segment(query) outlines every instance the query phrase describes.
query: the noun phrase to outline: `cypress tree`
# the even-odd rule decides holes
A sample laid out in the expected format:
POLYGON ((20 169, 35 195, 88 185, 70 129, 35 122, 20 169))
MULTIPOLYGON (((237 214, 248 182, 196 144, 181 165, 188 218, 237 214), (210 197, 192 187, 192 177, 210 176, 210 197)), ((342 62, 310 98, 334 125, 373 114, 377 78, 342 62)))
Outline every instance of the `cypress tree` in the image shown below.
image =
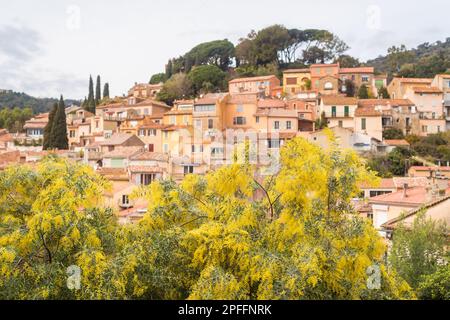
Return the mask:
POLYGON ((108 98, 110 97, 109 92, 109 83, 105 83, 104 85, 103 94, 103 98, 108 98))
POLYGON ((67 150, 68 148, 67 126, 66 119, 65 106, 62 94, 57 109, 54 119, 51 133, 51 137, 53 142, 53 148, 61 150, 67 150))
POLYGON ((367 86, 363 84, 359 89, 358 94, 358 98, 361 99, 367 99, 369 98, 369 94, 367 86))
POLYGON ((89 111, 90 112, 95 113, 95 100, 93 84, 92 76, 90 74, 89 83, 89 90, 87 104, 85 108, 85 110, 89 111))
POLYGON ((98 104, 101 99, 101 80, 99 75, 98 75, 96 80, 96 84, 95 99, 96 105, 98 104))
POLYGON ((58 107, 58 103, 53 104, 53 108, 49 114, 48 121, 48 122, 44 129, 43 146, 43 150, 47 150, 52 148, 53 143, 51 134, 54 120, 58 107))

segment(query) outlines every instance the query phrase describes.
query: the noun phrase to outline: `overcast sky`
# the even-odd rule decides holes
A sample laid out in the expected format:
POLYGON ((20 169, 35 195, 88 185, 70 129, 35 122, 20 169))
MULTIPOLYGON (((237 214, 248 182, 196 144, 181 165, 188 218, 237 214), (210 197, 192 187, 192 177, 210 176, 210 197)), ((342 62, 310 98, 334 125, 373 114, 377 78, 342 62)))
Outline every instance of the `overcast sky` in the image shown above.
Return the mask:
POLYGON ((88 76, 100 74, 103 82, 109 81, 111 95, 122 95, 136 82, 147 82, 153 73, 162 72, 165 64, 169 58, 181 55, 200 42, 226 38, 235 43, 252 29, 257 30, 275 23, 282 24, 289 28, 316 28, 327 29, 337 34, 351 47, 348 53, 365 60, 384 54, 389 46, 403 44, 412 47, 427 41, 432 42, 450 37, 448 18, 450 10, 450 1, 436 0, 418 1, 368 0, 314 1, 288 0, 281 1, 265 0, 108 0, 39 0, 0 0, 0 89, 11 89, 42 97, 55 97, 62 93, 67 98, 82 98, 87 94, 88 76))

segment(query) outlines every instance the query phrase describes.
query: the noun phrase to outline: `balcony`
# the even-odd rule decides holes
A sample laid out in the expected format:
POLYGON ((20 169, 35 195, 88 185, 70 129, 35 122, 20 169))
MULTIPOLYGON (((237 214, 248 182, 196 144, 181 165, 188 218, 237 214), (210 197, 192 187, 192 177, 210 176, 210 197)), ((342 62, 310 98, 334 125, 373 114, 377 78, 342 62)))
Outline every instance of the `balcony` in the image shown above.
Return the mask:
POLYGON ((326 118, 350 118, 354 116, 347 112, 326 112, 325 115, 326 118))

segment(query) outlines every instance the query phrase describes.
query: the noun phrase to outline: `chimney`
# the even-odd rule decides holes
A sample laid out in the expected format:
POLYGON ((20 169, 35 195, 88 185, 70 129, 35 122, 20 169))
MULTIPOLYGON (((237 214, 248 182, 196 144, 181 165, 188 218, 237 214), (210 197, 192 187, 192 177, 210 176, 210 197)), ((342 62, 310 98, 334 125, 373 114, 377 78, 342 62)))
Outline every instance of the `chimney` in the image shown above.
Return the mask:
POLYGON ((409 184, 405 183, 403 185, 403 198, 407 198, 407 193, 408 185, 409 184))

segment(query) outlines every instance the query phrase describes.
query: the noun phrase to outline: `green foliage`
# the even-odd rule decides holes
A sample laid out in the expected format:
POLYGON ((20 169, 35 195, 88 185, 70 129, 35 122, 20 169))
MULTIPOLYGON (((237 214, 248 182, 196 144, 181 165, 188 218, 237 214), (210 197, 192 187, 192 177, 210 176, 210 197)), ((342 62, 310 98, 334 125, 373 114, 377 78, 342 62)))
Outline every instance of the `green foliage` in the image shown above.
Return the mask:
POLYGON ((109 186, 105 179, 94 173, 90 167, 52 156, 46 159, 34 169, 27 166, 10 167, 0 173, 0 298, 5 299, 396 299, 413 297, 408 285, 382 264, 386 247, 374 228, 352 210, 351 199, 359 192, 358 183, 375 179, 354 152, 335 149, 325 151, 299 137, 283 146, 281 157, 281 172, 262 180, 248 163, 225 166, 204 176, 189 175, 179 184, 169 180, 156 181, 136 191, 135 196, 146 198, 149 204, 148 210, 141 221, 134 225, 118 225, 108 209, 102 209, 102 196, 109 186), (381 266, 382 287, 377 290, 368 290, 366 269, 374 264, 381 266), (76 265, 82 269, 81 288, 73 291, 68 289, 66 267, 76 265), (263 196, 256 196, 256 191, 262 191, 263 196))
POLYGON ((213 65, 219 68, 224 71, 226 71, 230 65, 234 56, 234 46, 231 42, 226 39, 222 40, 217 40, 209 42, 202 43, 191 49, 188 53, 184 55, 183 59, 184 59, 185 72, 190 72, 193 66, 208 65, 213 65))
POLYGON ((383 131, 383 139, 391 140, 394 139, 404 139, 405 137, 402 130, 395 128, 388 128, 383 131))
POLYGON ((426 300, 450 300, 450 267, 447 261, 447 264, 438 268, 437 271, 431 274, 423 276, 417 289, 418 293, 418 298, 426 300))
MULTIPOLYGON (((437 222, 427 218, 424 212, 420 212, 416 217, 411 227, 402 224, 395 230, 391 252, 389 256, 389 262, 402 278, 406 280, 412 288, 417 289, 420 284, 422 276, 434 274, 445 262, 446 252, 446 240, 447 228, 444 222, 437 222)), ((441 276, 437 274, 437 279, 441 276)))
POLYGON ((361 99, 369 99, 369 90, 365 84, 364 84, 360 86, 358 92, 358 98, 361 99))
POLYGON ((49 114, 49 120, 44 129, 43 138, 43 150, 53 149, 52 148, 54 144, 52 133, 52 130, 54 123, 55 116, 57 112, 58 108, 58 103, 55 103, 53 107, 53 108, 49 114))
POLYGON ((48 139, 46 149, 53 149, 66 150, 69 148, 68 143, 67 128, 65 108, 63 97, 61 96, 54 118, 52 122, 51 130, 50 135, 48 139))
POLYGON ((211 91, 224 90, 226 86, 225 80, 226 78, 226 73, 214 65, 201 65, 193 68, 188 74, 188 78, 192 85, 195 94, 201 92, 206 93, 211 91))
MULTIPOLYGON (((10 92, 0 93, 0 111, 6 109, 12 109, 17 108, 22 109, 31 108, 33 114, 44 113, 50 111, 52 108, 53 104, 58 102, 58 99, 50 98, 36 98, 23 93, 14 92, 10 92)), ((76 100, 68 99, 64 102, 69 105, 73 103, 80 103, 76 100)))
POLYGON ((96 105, 97 105, 102 98, 101 93, 101 80, 99 75, 98 74, 96 81, 95 99, 96 105))
POLYGON ((287 67, 295 63, 305 65, 319 62, 324 63, 338 58, 344 52, 348 49, 347 45, 335 35, 326 30, 308 29, 304 30, 294 29, 288 29, 281 25, 272 25, 257 32, 253 31, 245 38, 240 39, 239 43, 236 47, 236 56, 241 65, 260 66, 275 63, 279 66, 287 67))
POLYGON ((183 73, 177 73, 172 76, 169 80, 167 80, 162 89, 157 95, 158 100, 163 101, 171 106, 175 100, 178 99, 188 98, 192 96, 193 93, 192 84, 188 77, 183 73))
POLYGON ((435 161, 439 160, 444 161, 450 161, 450 132, 447 131, 436 134, 431 134, 425 137, 411 136, 407 137, 408 142, 411 144, 411 149, 420 156, 424 157, 428 157, 435 161))
POLYGON ((440 41, 436 41, 435 43, 424 43, 413 49, 408 50, 404 45, 397 47, 392 47, 388 49, 388 55, 380 57, 376 59, 367 62, 367 65, 375 67, 376 70, 387 73, 389 77, 395 76, 427 78, 431 78, 440 73, 445 73, 450 67, 450 38, 447 38, 444 42, 440 41))
POLYGON ((343 54, 345 55, 340 55, 336 60, 335 58, 334 63, 339 63, 341 68, 351 68, 360 67, 361 65, 360 61, 356 58, 349 55, 347 55, 343 54))
POLYGON ((386 155, 373 155, 368 158, 367 164, 370 169, 378 172, 379 176, 385 178, 389 178, 393 176, 403 176, 406 174, 408 167, 415 163, 410 158, 415 154, 412 150, 402 147, 398 147, 386 155))
POLYGON ((152 75, 149 81, 149 84, 156 84, 163 83, 167 80, 166 75, 165 73, 158 73, 153 75, 152 75))
POLYGON ((92 77, 90 74, 89 81, 89 86, 88 97, 86 102, 83 107, 86 109, 84 110, 91 112, 95 114, 96 101, 94 93, 94 87, 92 77))
POLYGON ((346 79, 344 83, 344 84, 346 88, 346 92, 345 92, 347 97, 354 97, 355 95, 355 85, 353 81, 349 79, 346 79))
POLYGON ((31 108, 20 108, 16 107, 12 109, 8 108, 2 108, 0 111, 0 128, 4 128, 11 132, 22 132, 25 121, 29 120, 32 116, 33 112, 31 108))
POLYGON ((390 96, 386 87, 382 86, 382 87, 378 89, 378 94, 379 98, 386 99, 390 99, 390 96))
POLYGON ((103 92, 103 99, 108 99, 110 98, 109 87, 109 83, 106 82, 104 85, 103 92))

